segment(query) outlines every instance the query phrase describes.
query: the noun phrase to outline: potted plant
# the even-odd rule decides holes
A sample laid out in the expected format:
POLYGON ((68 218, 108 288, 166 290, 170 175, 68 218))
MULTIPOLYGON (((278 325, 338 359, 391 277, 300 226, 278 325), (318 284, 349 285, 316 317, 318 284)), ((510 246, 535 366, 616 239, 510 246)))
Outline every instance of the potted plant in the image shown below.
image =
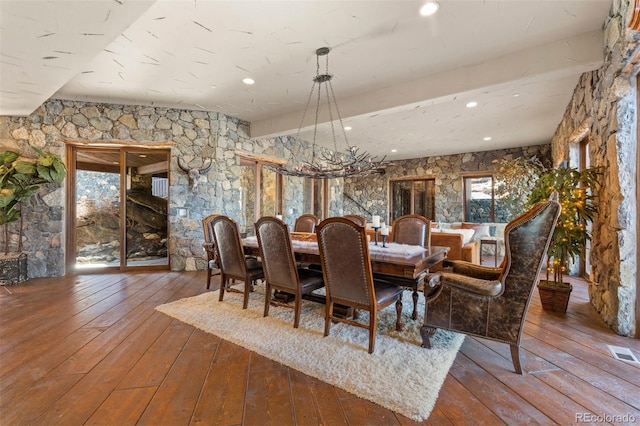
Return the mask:
POLYGON ((548 311, 564 313, 567 307, 569 298, 572 288, 571 284, 563 281, 564 276, 569 267, 569 260, 573 261, 583 255, 583 250, 591 237, 588 229, 587 224, 593 221, 593 217, 596 212, 593 191, 597 183, 598 172, 597 168, 590 168, 580 171, 574 168, 566 167, 559 167, 548 172, 539 178, 531 192, 529 199, 529 205, 548 199, 552 192, 557 192, 559 201, 561 205, 561 212, 547 252, 546 280, 540 280, 538 287, 543 309, 548 311), (549 273, 553 273, 552 280, 549 273))
POLYGON ((0 257, 0 284, 14 284, 27 280, 26 263, 26 254, 22 252, 22 244, 23 224, 22 209, 23 203, 29 201, 39 190, 44 185, 50 183, 61 183, 66 175, 66 167, 60 158, 50 153, 32 147, 39 157, 35 159, 22 158, 18 153, 11 151, 0 151, 0 223, 2 227, 4 244, 0 257), (9 224, 19 221, 18 230, 18 238, 15 251, 10 251, 10 245, 9 224))

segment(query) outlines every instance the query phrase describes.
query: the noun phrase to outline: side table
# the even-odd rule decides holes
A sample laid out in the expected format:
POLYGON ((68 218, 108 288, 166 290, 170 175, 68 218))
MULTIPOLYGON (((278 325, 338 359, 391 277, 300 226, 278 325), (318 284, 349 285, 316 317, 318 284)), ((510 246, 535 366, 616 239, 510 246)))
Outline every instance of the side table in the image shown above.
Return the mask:
POLYGON ((494 237, 495 238, 491 238, 487 237, 488 238, 481 238, 480 241, 480 262, 482 265, 482 260, 483 246, 486 245, 493 245, 494 247, 494 266, 497 267, 498 245, 498 239, 494 237))

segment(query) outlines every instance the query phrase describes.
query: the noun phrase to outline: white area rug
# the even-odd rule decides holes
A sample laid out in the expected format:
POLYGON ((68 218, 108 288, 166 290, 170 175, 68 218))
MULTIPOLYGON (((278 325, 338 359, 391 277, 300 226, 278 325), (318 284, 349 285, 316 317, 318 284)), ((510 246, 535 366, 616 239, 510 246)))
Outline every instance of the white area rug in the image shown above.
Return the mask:
MULTIPOLYGON (((251 296, 248 310, 242 310, 241 295, 227 292, 223 302, 218 302, 218 291, 206 293, 159 306, 157 310, 276 361, 417 421, 423 420, 429 417, 448 371, 464 339, 464 335, 438 330, 432 340, 432 349, 421 348, 420 327, 422 322, 420 318, 414 321, 410 317, 413 305, 410 292, 405 292, 403 300, 403 332, 395 332, 395 306, 391 305, 378 315, 378 331, 374 354, 368 354, 368 330, 343 324, 332 324, 330 335, 324 338, 324 305, 304 300, 299 329, 293 329, 293 310, 279 307, 270 307, 270 317, 262 317, 264 302, 264 285, 257 285, 251 296)), ((360 319, 367 324, 369 314, 361 311, 360 319)), ((424 300, 421 294, 419 312, 424 312, 424 300)))

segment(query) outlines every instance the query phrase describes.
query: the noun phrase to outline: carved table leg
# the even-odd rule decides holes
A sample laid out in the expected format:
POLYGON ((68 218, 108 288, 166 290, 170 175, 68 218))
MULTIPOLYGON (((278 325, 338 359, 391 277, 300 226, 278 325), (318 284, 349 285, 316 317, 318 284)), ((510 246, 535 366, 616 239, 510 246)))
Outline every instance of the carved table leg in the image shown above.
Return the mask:
POLYGON ((414 320, 418 319, 417 318, 417 309, 418 297, 419 297, 417 288, 416 290, 415 288, 413 291, 412 297, 413 299, 413 310, 411 318, 414 320))
POLYGON ((396 331, 401 331, 403 327, 402 326, 401 316, 403 305, 401 295, 400 297, 396 303, 396 312, 397 316, 396 323, 396 331))

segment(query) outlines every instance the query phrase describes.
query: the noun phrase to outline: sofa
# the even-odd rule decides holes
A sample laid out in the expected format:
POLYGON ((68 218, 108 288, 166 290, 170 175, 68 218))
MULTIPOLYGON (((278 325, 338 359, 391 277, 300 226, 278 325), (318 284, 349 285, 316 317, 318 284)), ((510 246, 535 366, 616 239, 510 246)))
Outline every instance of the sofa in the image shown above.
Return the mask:
MULTIPOLYGON (((445 246, 451 248, 446 258, 449 260, 463 260, 480 265, 480 244, 479 240, 470 240, 465 245, 465 236, 461 233, 439 232, 437 230, 433 229, 431 233, 431 246, 445 246)), ((432 271, 442 270, 442 264, 440 264, 430 270, 432 271)))

